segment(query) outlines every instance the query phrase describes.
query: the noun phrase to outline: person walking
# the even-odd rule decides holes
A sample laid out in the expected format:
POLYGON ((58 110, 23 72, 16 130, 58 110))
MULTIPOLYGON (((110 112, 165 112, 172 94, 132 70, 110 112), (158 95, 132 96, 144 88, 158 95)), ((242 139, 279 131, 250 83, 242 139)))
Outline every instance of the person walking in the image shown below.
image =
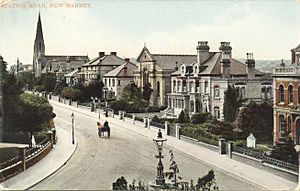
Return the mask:
POLYGON ((97 122, 98 134, 100 138, 101 136, 101 130, 102 126, 100 122, 97 122))

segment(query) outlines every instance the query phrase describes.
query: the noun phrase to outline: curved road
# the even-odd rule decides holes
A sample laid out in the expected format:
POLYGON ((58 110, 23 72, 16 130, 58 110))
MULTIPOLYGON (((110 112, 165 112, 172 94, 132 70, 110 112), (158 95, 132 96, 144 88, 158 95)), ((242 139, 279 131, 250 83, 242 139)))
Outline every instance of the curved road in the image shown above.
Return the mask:
MULTIPOLYGON (((106 190, 111 189, 112 182, 123 175, 130 184, 133 179, 139 179, 147 183, 155 179, 156 173, 157 160, 154 156, 157 154, 157 150, 152 140, 134 132, 120 127, 116 124, 110 123, 112 131, 110 139, 104 138, 99 138, 97 134, 96 118, 91 117, 79 111, 75 113, 75 136, 78 143, 77 149, 69 161, 60 169, 55 173, 31 189, 34 190, 51 189, 60 190, 65 189, 69 190, 71 189, 106 190)), ((205 163, 191 156, 179 151, 173 149, 176 161, 180 170, 179 176, 187 180, 193 179, 194 181, 206 174, 210 169, 214 170, 219 188, 223 190, 256 190, 261 188, 241 178, 230 174, 218 168, 205 163)), ((61 106, 53 105, 56 114, 55 123, 57 128, 63 128, 71 130, 70 116, 71 112, 61 106)), ((163 162, 166 171, 168 167, 169 161, 168 151, 172 148, 168 147, 164 147, 165 158, 163 162)))

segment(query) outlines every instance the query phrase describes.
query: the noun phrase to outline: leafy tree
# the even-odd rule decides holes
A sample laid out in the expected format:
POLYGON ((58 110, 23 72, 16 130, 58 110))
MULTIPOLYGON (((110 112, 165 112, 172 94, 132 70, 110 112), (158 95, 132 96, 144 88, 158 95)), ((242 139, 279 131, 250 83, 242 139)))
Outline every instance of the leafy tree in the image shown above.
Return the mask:
POLYGON ((35 76, 33 72, 29 71, 23 71, 25 72, 21 72, 19 75, 19 80, 22 86, 22 87, 26 87, 30 90, 32 90, 34 86, 35 76))
POLYGON ((45 73, 47 74, 42 74, 37 80, 37 85, 40 86, 40 90, 48 92, 50 92, 54 91, 56 84, 56 75, 53 73, 45 73))
POLYGON ((141 89, 137 87, 137 85, 133 82, 129 84, 123 89, 122 96, 123 99, 129 102, 138 102, 142 100, 142 98, 141 89))
POLYGON ((239 101, 237 99, 236 89, 233 87, 229 85, 227 91, 225 92, 224 105, 223 107, 224 119, 227 122, 234 122, 236 117, 237 111, 237 110, 239 107, 239 101))
POLYGON ((273 112, 272 103, 268 102, 264 102, 264 103, 259 105, 254 102, 250 102, 246 107, 241 110, 237 118, 237 126, 239 130, 240 131, 241 131, 242 138, 244 139, 252 133, 256 138, 258 141, 267 142, 272 142, 273 122, 273 112))
POLYGON ((151 120, 151 121, 155 122, 160 123, 161 121, 157 116, 156 114, 151 120))
POLYGON ((213 123, 209 129, 208 127, 208 131, 213 134, 218 135, 221 137, 226 139, 227 140, 235 140, 239 138, 238 132, 235 130, 235 126, 231 123, 226 122, 222 122, 216 121, 218 122, 213 123))
POLYGON ((196 190, 218 190, 218 186, 217 188, 214 172, 213 170, 210 170, 207 175, 203 176, 202 178, 198 178, 197 185, 195 186, 196 188, 196 190))
POLYGON ((79 89, 72 87, 67 87, 62 90, 62 95, 68 99, 77 100, 79 99, 81 95, 81 91, 79 89))
POLYGON ((113 190, 128 190, 127 186, 127 182, 125 178, 122 176, 121 177, 117 179, 115 183, 113 183, 113 190))
POLYGON ((28 93, 24 93, 19 96, 19 104, 20 106, 18 118, 19 118, 17 126, 18 127, 20 131, 27 132, 29 133, 29 145, 31 142, 31 138, 33 133, 42 130, 42 128, 45 123, 49 123, 53 116, 53 108, 45 98, 38 97, 37 95, 27 94, 28 93))

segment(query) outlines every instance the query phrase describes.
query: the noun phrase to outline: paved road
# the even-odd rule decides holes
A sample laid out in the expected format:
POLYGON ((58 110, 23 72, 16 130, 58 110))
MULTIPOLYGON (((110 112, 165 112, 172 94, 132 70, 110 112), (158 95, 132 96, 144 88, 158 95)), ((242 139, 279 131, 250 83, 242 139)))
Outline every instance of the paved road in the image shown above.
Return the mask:
MULTIPOLYGON (((155 180, 157 160, 154 156, 157 152, 156 148, 152 140, 134 132, 120 127, 116 124, 110 123, 112 131, 110 139, 98 137, 96 123, 97 119, 79 112, 74 112, 75 116, 75 136, 78 142, 78 146, 76 151, 68 163, 54 174, 31 189, 36 190, 47 189, 53 189, 57 190, 66 189, 95 189, 106 190, 111 188, 111 184, 119 177, 123 175, 130 182, 134 179, 140 179, 146 183, 155 180)), ((174 150, 176 161, 180 169, 180 176, 188 180, 193 179, 196 181, 197 177, 202 176, 212 169, 215 171, 217 182, 221 190, 256 190, 261 188, 243 179, 230 174, 216 167, 204 163, 196 158, 179 151, 174 150)), ((57 126, 67 129, 71 132, 71 112, 59 106, 54 106, 54 111, 56 114, 55 122, 57 126)), ((165 158, 163 162, 166 170, 167 169, 169 157, 167 152, 172 148, 164 147, 165 158)))

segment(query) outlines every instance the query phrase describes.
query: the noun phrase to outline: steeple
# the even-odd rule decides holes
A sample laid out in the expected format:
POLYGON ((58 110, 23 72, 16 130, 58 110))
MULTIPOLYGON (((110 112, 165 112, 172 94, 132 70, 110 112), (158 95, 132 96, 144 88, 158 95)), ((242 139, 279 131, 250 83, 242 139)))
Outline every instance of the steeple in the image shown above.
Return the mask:
POLYGON ((39 11, 38 20, 36 34, 35 42, 36 41, 43 41, 44 39, 43 38, 43 34, 41 20, 40 13, 39 11))
POLYGON ((33 63, 33 68, 35 72, 36 76, 40 76, 38 75, 40 74, 42 69, 43 69, 45 65, 44 61, 45 51, 45 47, 43 35, 41 19, 40 13, 39 12, 38 19, 36 32, 36 36, 34 44, 34 48, 33 63))

